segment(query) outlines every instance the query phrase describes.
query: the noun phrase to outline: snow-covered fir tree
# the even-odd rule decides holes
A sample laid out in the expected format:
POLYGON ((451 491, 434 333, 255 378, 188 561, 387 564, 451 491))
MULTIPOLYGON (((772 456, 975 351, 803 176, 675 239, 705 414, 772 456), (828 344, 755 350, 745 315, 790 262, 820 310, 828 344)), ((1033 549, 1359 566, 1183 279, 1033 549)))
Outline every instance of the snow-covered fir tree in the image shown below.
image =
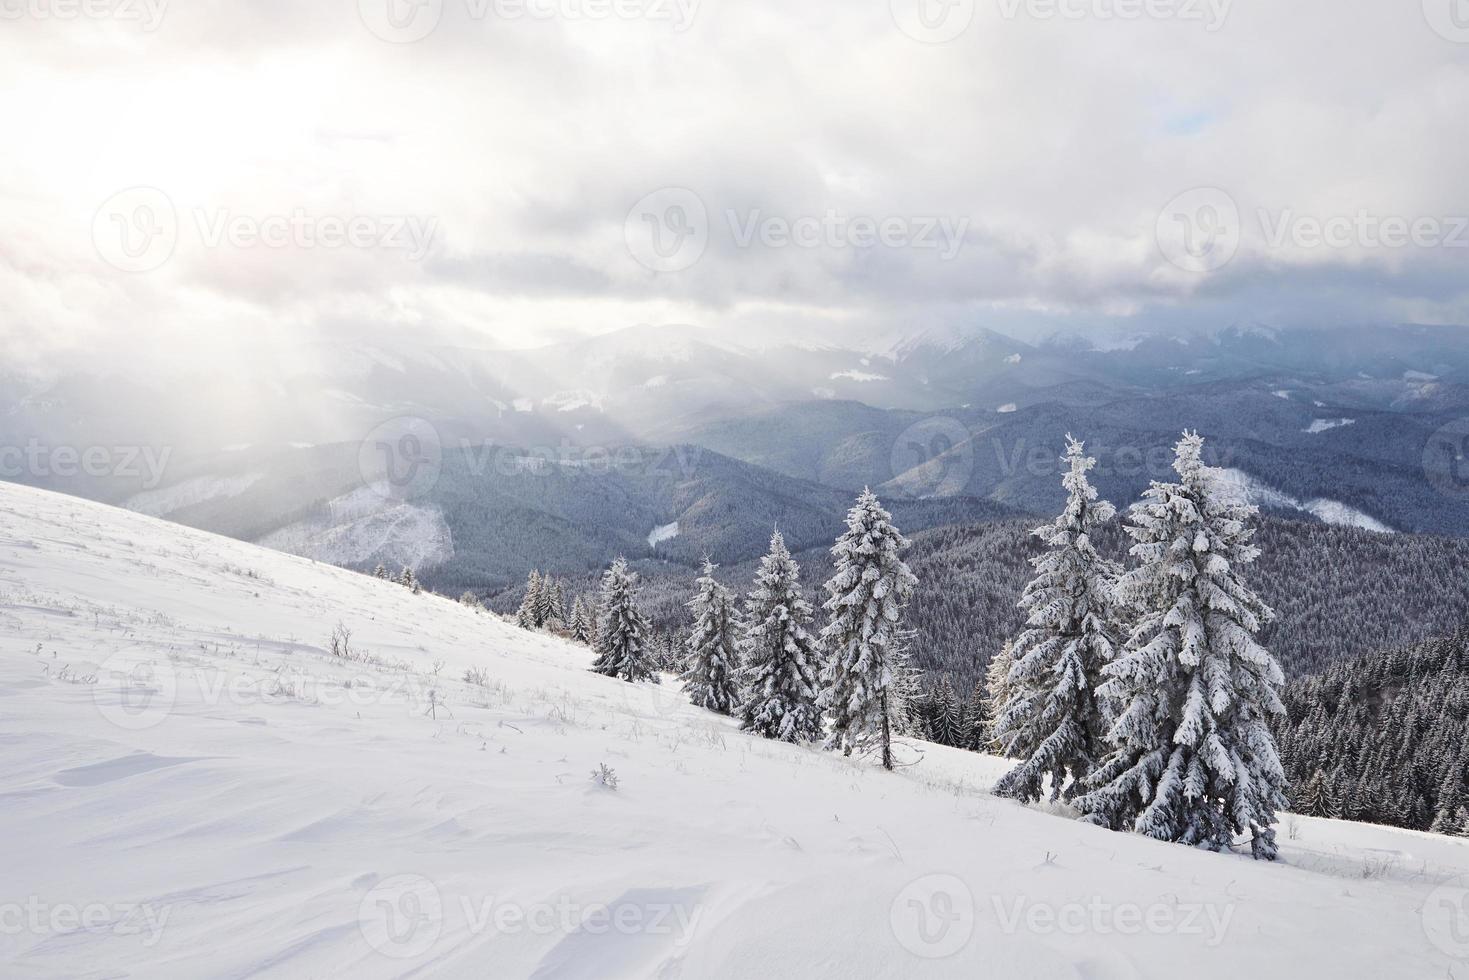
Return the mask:
POLYGON ((385 580, 389 577, 388 571, 383 563, 379 562, 374 569, 373 576, 378 579, 385 580))
POLYGON ((846 517, 847 528, 833 545, 834 573, 824 586, 829 596, 824 605, 831 619, 820 635, 827 659, 820 676, 822 687, 817 703, 831 721, 826 747, 848 753, 876 745, 884 768, 892 770, 891 742, 895 721, 905 713, 899 676, 908 669, 899 637, 903 612, 918 581, 901 556, 908 545, 871 489, 864 489, 846 517))
POLYGON ((1006 641, 987 666, 984 681, 986 692, 986 709, 991 723, 986 735, 985 742, 988 751, 1003 755, 1003 747, 994 736, 993 722, 1008 699, 1008 676, 1014 662, 1011 641, 1006 641))
POLYGON ((731 592, 714 578, 716 566, 706 557, 701 576, 696 582, 696 593, 688 604, 695 618, 686 642, 690 667, 682 676, 684 690, 694 705, 726 715, 732 714, 740 702, 734 602, 731 592))
POLYGON ((590 642, 591 632, 590 617, 582 598, 579 594, 574 600, 570 621, 568 627, 574 640, 585 644, 590 642))
POLYGON ((976 752, 986 752, 992 726, 987 697, 982 682, 976 682, 963 715, 963 728, 959 747, 976 752))
POLYGON ((951 682, 947 676, 942 676, 933 686, 929 699, 928 736, 931 740, 939 744, 958 747, 963 737, 963 710, 951 682))
POLYGON ((399 579, 399 583, 405 587, 410 589, 414 594, 420 594, 421 587, 412 568, 406 565, 402 569, 399 579))
POLYGON ((1269 723, 1285 713, 1278 691, 1284 680, 1280 666, 1253 636, 1274 614, 1244 583, 1241 572, 1259 556, 1250 522, 1256 510, 1225 491, 1202 459, 1202 438, 1187 431, 1176 447, 1177 483, 1154 483, 1131 513, 1126 530, 1135 542, 1130 552, 1140 563, 1120 578, 1115 597, 1136 617, 1122 653, 1106 667, 1099 694, 1110 702, 1115 720, 1107 736, 1114 750, 1088 780, 1088 791, 1075 802, 1093 821, 1116 829, 1131 828, 1147 836, 1220 850, 1231 846, 1236 835, 1248 833, 1255 858, 1274 859, 1276 810, 1287 805, 1285 778, 1269 723))
POLYGON ((625 559, 618 557, 603 576, 599 604, 596 650, 597 656, 591 669, 595 672, 631 682, 647 680, 657 682, 647 646, 648 625, 637 604, 636 577, 628 568, 625 559))
POLYGON ((741 679, 746 696, 741 709, 742 728, 769 738, 792 742, 813 740, 821 736, 821 716, 816 704, 820 666, 820 651, 817 639, 809 633, 812 605, 801 595, 798 566, 791 556, 778 530, 772 537, 769 551, 761 560, 752 590, 745 600, 744 631, 738 648, 742 662, 741 679))
POLYGON ((1112 594, 1120 569, 1094 549, 1091 536, 1115 517, 1115 507, 1099 499, 1086 474, 1097 462, 1084 454, 1083 444, 1068 435, 1063 482, 1068 498, 1060 516, 1032 531, 1050 550, 1032 559, 1036 574, 1024 589, 1019 605, 1027 613, 1026 627, 1011 645, 1012 665, 1006 680, 1006 701, 995 718, 992 732, 1006 756, 1023 760, 996 783, 995 793, 1024 801, 1041 799, 1045 778, 1050 776, 1050 797, 1071 799, 1085 778, 1106 754, 1106 718, 1095 693, 1102 667, 1115 657, 1116 644, 1112 622, 1112 594))
POLYGON ((517 612, 517 624, 523 629, 532 630, 537 628, 541 625, 541 621, 538 617, 542 587, 541 577, 538 570, 532 570, 528 576, 525 594, 517 612))
POLYGON ((548 572, 542 578, 536 596, 534 615, 538 627, 549 629, 557 629, 564 626, 564 613, 561 607, 559 585, 548 572))

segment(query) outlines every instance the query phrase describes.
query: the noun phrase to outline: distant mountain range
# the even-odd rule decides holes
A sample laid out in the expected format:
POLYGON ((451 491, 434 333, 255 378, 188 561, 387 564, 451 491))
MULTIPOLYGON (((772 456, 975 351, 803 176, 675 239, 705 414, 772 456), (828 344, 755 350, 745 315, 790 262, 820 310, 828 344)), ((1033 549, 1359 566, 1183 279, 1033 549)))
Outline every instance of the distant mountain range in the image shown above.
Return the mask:
POLYGON ((777 525, 796 549, 822 547, 836 533, 851 496, 864 485, 876 488, 908 532, 942 536, 1055 509, 1061 502, 1059 458, 1067 432, 1082 438, 1100 461, 1093 480, 1104 495, 1125 507, 1154 479, 1171 479, 1171 447, 1185 427, 1205 434, 1210 460, 1268 514, 1374 531, 1468 537, 1469 330, 1425 327, 1279 332, 1254 326, 1210 335, 1149 336, 1097 345, 1066 336, 1026 342, 984 329, 909 332, 873 346, 744 346, 689 328, 638 328, 527 351, 371 347, 310 350, 286 370, 219 379, 0 376, 0 442, 5 478, 75 493, 346 566, 410 565, 436 587, 502 595, 535 567, 574 577, 590 575, 618 553, 685 572, 708 554, 730 567, 757 558, 777 525), (427 475, 399 487, 394 471, 407 461, 427 475), (99 448, 106 466, 78 467, 75 459, 99 448))

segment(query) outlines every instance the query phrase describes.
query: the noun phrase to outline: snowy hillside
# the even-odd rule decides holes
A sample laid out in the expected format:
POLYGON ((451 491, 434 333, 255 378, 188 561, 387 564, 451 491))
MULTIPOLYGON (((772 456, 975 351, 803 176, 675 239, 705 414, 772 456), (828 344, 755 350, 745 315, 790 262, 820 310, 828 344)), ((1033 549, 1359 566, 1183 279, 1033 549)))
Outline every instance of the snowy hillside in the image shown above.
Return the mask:
POLYGON ((468 977, 966 977, 1042 978, 1437 977, 1469 975, 1469 841, 1361 825, 1285 816, 1281 863, 1267 864, 1104 831, 987 795, 1005 763, 956 750, 906 743, 898 774, 819 751, 752 739, 725 719, 691 708, 673 685, 630 685, 588 673, 589 652, 433 595, 97 504, 0 483, 0 834, 6 842, 0 914, 0 971, 7 977, 463 976, 468 977), (352 633, 334 657, 329 639, 339 623, 352 633), (591 778, 604 765, 616 782, 591 778))

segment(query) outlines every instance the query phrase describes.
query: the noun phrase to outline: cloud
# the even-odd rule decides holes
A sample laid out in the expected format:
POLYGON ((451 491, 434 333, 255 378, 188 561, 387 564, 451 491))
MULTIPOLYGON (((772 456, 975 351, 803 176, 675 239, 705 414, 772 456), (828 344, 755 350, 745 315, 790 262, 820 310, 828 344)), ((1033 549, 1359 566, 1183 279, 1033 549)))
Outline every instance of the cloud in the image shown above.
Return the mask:
POLYGON ((971 23, 945 44, 922 43, 886 5, 770 0, 433 0, 419 9, 400 1, 163 4, 153 30, 122 15, 141 4, 116 0, 112 16, 61 20, 28 2, 0 40, 0 80, 18 96, 0 104, 8 174, 0 206, 0 326, 17 358, 149 349, 181 358, 222 357, 243 345, 389 335, 519 345, 644 322, 681 321, 739 333, 759 324, 838 332, 893 322, 1040 321, 1062 327, 1131 320, 1240 318, 1469 321, 1462 247, 1271 242, 1268 232, 1284 213, 1318 223, 1348 217, 1452 222, 1469 211, 1462 166, 1469 149, 1469 47, 1436 34, 1417 3, 1151 4, 1166 16, 1132 20, 1111 0, 975 4, 971 23), (165 191, 177 215, 176 247, 159 268, 117 269, 94 238, 98 208, 120 191, 141 186, 165 191), (1178 267, 1158 245, 1160 217, 1169 201, 1194 188, 1218 188, 1232 205, 1237 240, 1227 263, 1201 271, 1178 267), (259 228, 295 216, 311 225, 415 218, 436 228, 422 255, 412 258, 371 236, 349 248, 204 234, 231 219, 259 228), (674 272, 641 265, 627 241, 677 215, 629 216, 633 204, 667 187, 692 191, 704 212, 699 256, 674 272), (434 30, 411 44, 382 40, 383 26, 428 12, 434 30), (932 249, 921 244, 926 221, 951 230, 932 249))

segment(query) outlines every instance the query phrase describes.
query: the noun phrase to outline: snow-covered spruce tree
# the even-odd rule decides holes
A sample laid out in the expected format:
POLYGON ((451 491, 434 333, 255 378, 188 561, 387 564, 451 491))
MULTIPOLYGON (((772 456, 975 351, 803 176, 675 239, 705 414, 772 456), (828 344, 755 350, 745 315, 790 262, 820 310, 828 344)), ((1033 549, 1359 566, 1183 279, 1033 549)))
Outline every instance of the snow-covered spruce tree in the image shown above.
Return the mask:
POLYGON ((1062 484, 1069 496, 1061 515, 1032 531, 1050 550, 1030 560, 1037 574, 1026 586, 1018 605, 1028 613, 1026 627, 1011 645, 1012 666, 1006 679, 1006 700, 994 720, 993 734, 1006 756, 1023 760, 996 784, 994 793, 1030 803, 1043 797, 1045 777, 1050 776, 1050 799, 1072 798, 1090 772, 1106 754, 1106 720, 1095 693, 1102 667, 1115 657, 1116 645, 1112 624, 1112 592, 1121 569, 1097 553, 1091 542, 1092 535, 1115 516, 1115 507, 1099 498, 1086 475, 1097 461, 1085 455, 1083 444, 1068 435, 1062 484))
POLYGON ((986 749, 996 754, 1003 754, 1003 747, 995 737, 994 728, 994 721, 1008 699, 1008 676, 1014 661, 1011 641, 1006 641, 987 666, 984 681, 987 694, 986 703, 990 724, 985 737, 986 749))
POLYGON ((658 680, 651 664, 647 647, 648 625, 637 606, 636 577, 628 568, 625 559, 618 557, 602 578, 595 661, 591 669, 595 672, 630 682, 658 680))
POLYGON ((560 603, 559 585, 548 573, 541 578, 540 588, 536 596, 535 613, 536 622, 539 627, 549 629, 557 629, 564 626, 564 613, 560 603))
POLYGON ((953 746, 958 746, 962 739, 963 731, 963 710, 951 682, 947 676, 942 676, 934 686, 930 698, 929 734, 932 740, 938 744, 953 746))
POLYGON ((410 589, 415 595, 420 593, 421 587, 412 568, 406 565, 402 569, 399 579, 399 583, 405 587, 410 589))
POLYGON ((1276 810, 1286 806, 1286 781, 1268 722, 1285 713, 1278 693, 1284 679, 1276 660, 1253 637, 1274 614, 1243 582, 1241 572, 1259 556, 1249 524, 1256 511, 1219 486, 1215 472, 1202 462, 1202 438, 1187 431, 1176 447, 1177 483, 1153 483, 1129 518, 1126 530, 1135 542, 1130 552, 1140 563, 1119 579, 1115 598, 1136 617, 1122 653, 1102 670, 1106 679, 1097 692, 1108 701, 1115 719, 1107 736, 1114 750, 1087 780, 1087 792, 1075 801, 1091 821, 1116 829, 1129 827, 1146 836, 1219 850, 1230 847, 1236 834, 1250 833, 1254 858, 1274 859, 1276 810))
POLYGON ((378 579, 385 580, 389 577, 386 567, 383 563, 379 562, 374 569, 373 576, 378 579))
POLYGON ((733 595, 714 578, 715 565, 706 557, 701 576, 696 582, 696 594, 688 604, 693 613, 694 622, 686 644, 691 667, 682 675, 683 688, 694 705, 730 716, 739 705, 738 665, 735 634, 736 628, 733 595))
POLYGON ((591 628, 586 607, 581 596, 577 595, 574 600, 569 627, 573 639, 583 644, 590 643, 591 633, 591 628))
POLYGON ((542 587, 540 573, 536 570, 532 570, 528 576, 525 594, 517 613, 517 623, 522 629, 531 630, 536 629, 540 624, 538 613, 540 602, 540 595, 542 587))
POLYGON ((769 553, 761 559, 752 590, 745 600, 744 631, 739 646, 742 665, 740 678, 746 695, 741 710, 742 727, 764 737, 790 742, 812 741, 821 735, 821 718, 816 703, 820 657, 818 642, 807 629, 812 617, 812 606, 800 593, 798 565, 792 558, 778 530, 772 537, 769 553))
POLYGON ((848 754, 876 745, 884 769, 892 770, 891 742, 895 721, 905 713, 899 676, 908 669, 899 635, 903 611, 918 581, 900 555, 909 546, 871 489, 865 489, 847 515, 847 528, 833 545, 834 575, 824 584, 829 597, 823 605, 831 617, 820 636, 828 658, 820 676, 822 686, 817 705, 826 713, 831 725, 825 747, 848 754))
POLYGON ((985 752, 992 725, 988 705, 988 701, 982 682, 976 682, 963 715, 963 727, 960 747, 970 751, 985 752))

